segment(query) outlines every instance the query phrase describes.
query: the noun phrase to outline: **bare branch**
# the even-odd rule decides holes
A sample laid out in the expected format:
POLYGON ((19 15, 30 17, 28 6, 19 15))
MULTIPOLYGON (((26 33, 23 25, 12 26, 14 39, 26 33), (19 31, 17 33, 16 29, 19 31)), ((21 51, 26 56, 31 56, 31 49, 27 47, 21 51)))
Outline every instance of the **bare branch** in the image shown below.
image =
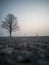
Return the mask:
POLYGON ((9 32, 11 37, 11 33, 15 31, 19 30, 19 27, 17 23, 18 22, 16 17, 13 16, 15 15, 9 14, 5 17, 5 21, 2 21, 2 23, 1 27, 7 29, 9 32))

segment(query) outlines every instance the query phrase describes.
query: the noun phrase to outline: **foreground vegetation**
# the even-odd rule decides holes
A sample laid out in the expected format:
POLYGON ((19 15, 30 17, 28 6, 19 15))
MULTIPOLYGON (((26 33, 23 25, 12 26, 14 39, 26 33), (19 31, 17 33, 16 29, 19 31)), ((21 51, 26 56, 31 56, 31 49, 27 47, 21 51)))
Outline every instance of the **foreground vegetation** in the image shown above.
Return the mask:
POLYGON ((47 36, 48 37, 44 36, 45 37, 40 36, 42 37, 11 37, 13 38, 5 37, 0 37, 0 65, 49 65, 49 37, 47 36))

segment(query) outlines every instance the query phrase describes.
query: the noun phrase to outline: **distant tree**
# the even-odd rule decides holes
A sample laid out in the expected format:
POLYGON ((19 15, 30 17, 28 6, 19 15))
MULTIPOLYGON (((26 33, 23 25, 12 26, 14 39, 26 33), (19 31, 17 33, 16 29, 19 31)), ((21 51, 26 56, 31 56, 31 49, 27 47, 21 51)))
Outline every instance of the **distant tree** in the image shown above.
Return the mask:
POLYGON ((13 32, 19 30, 19 27, 17 21, 18 23, 17 19, 18 18, 14 16, 14 15, 10 13, 5 17, 5 21, 2 21, 1 27, 7 29, 10 35, 11 38, 12 31, 13 32))
POLYGON ((35 35, 38 36, 38 33, 35 35))

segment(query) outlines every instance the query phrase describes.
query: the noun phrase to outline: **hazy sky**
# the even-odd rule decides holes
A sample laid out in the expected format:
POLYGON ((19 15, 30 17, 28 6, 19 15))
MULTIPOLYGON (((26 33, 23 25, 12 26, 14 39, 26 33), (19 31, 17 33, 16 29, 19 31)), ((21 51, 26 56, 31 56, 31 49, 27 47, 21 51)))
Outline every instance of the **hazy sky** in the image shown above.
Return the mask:
MULTIPOLYGON (((13 33, 12 34, 12 35, 16 36, 20 36, 23 35, 21 36, 26 35, 34 35, 32 36, 36 35, 37 32, 39 35, 44 35, 42 36, 47 35, 48 37, 49 33, 49 0, 0 0, 0 25, 4 19, 5 18, 7 14, 11 13, 12 14, 16 17, 17 17, 19 26, 20 26, 20 30, 13 33)), ((0 29, 0 36, 6 36, 10 34, 5 30, 1 28, 0 29)))

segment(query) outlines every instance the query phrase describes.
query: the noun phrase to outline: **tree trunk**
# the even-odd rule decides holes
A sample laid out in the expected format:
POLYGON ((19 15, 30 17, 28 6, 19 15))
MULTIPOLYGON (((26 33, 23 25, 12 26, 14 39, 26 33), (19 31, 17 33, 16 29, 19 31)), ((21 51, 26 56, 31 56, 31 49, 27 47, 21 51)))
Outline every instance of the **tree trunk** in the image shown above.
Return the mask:
POLYGON ((10 47, 11 45, 11 36, 12 30, 12 26, 10 24, 10 32, 9 30, 10 34, 10 47))
POLYGON ((11 38, 11 34, 10 32, 10 36, 11 38))
POLYGON ((10 36, 11 38, 11 33, 12 33, 10 29, 10 36))

